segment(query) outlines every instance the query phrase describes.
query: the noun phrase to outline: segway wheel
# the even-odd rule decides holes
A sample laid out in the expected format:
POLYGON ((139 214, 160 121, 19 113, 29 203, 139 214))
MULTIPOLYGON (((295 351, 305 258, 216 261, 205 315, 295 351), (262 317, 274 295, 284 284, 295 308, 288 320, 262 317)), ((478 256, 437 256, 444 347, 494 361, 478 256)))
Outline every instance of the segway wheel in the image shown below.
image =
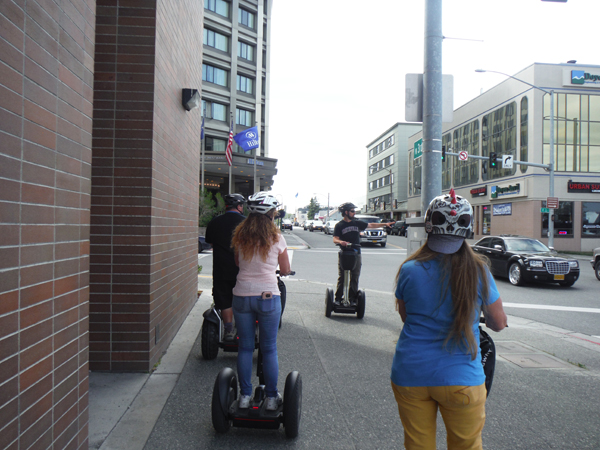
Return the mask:
POLYGON ((283 404, 283 425, 285 429, 286 436, 289 438, 294 438, 298 436, 301 416, 302 398, 302 382, 300 374, 296 371, 291 371, 286 378, 284 393, 283 404))
POLYGON ((362 319, 364 317, 366 302, 366 296, 364 292, 365 291, 360 290, 358 291, 357 306, 357 311, 356 309, 358 319, 362 319))
POLYGON ((329 319, 334 308, 334 295, 333 290, 328 288, 326 291, 325 302, 325 316, 329 319))
POLYGON ((207 360, 211 360, 216 358, 218 354, 219 346, 219 326, 213 322, 204 320, 202 327, 201 342, 201 350, 203 358, 207 360))
POLYGON ((224 368, 219 372, 213 389, 212 404, 212 420, 213 426, 218 433, 226 433, 231 426, 231 423, 228 411, 230 406, 237 398, 237 378, 234 371, 230 368, 224 368))

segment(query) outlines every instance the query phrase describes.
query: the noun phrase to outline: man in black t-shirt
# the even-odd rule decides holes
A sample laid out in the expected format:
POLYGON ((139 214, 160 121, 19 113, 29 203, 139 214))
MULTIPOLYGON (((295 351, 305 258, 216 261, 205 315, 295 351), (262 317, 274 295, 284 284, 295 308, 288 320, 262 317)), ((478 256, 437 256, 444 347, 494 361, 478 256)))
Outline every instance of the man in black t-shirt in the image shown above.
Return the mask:
POLYGON ((233 297, 232 290, 236 283, 236 279, 239 269, 235 262, 234 253, 231 247, 232 236, 235 229, 246 217, 242 215, 245 198, 239 194, 225 195, 226 212, 212 219, 207 226, 205 240, 213 246, 213 288, 212 292, 215 305, 221 312, 225 330, 225 340, 232 340, 236 337, 233 322, 232 301, 233 297))
MULTIPOLYGON (((334 244, 339 244, 343 246, 347 246, 353 244, 360 244, 360 233, 367 228, 381 228, 385 226, 391 227, 395 222, 383 223, 368 223, 354 219, 356 206, 351 202, 341 204, 338 208, 342 215, 342 220, 335 225, 333 235, 333 240, 334 244)), ((361 259, 360 248, 354 250, 357 254, 357 261, 355 267, 351 272, 351 276, 349 290, 349 301, 356 304, 358 293, 358 285, 362 264, 361 259)), ((335 295, 335 302, 341 302, 343 295, 344 274, 338 258, 338 280, 335 295)))

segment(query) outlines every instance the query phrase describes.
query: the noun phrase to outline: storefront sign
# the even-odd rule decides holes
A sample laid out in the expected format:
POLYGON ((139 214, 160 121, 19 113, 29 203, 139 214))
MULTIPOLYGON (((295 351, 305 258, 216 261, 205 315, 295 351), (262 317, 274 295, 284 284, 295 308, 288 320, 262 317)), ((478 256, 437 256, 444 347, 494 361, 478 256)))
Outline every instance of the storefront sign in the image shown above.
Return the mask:
POLYGON ((487 194, 487 185, 482 187, 476 188, 474 188, 470 190, 470 193, 472 197, 477 197, 486 196, 487 194))
POLYGON ((600 73, 596 70, 580 70, 582 69, 575 70, 563 69, 563 86, 569 86, 576 87, 580 86, 590 88, 600 88, 600 73))
MULTIPOLYGON (((256 163, 257 166, 264 166, 264 161, 257 160, 256 163)), ((247 164, 252 165, 254 164, 254 159, 247 159, 247 164)))
POLYGON ((511 202, 506 204, 496 204, 492 205, 493 207, 493 214, 494 216, 507 215, 512 215, 512 206, 511 202))
POLYGON ((568 192, 585 193, 600 193, 600 183, 594 183, 578 182, 568 181, 568 192))
POLYGON ((491 186, 490 199, 497 199, 505 197, 511 197, 522 196, 526 195, 524 185, 522 189, 521 183, 517 183, 513 185, 501 186, 491 186))
POLYGON ((418 158, 418 157, 422 156, 422 147, 423 141, 424 140, 420 139, 414 143, 414 150, 413 155, 414 159, 418 158))

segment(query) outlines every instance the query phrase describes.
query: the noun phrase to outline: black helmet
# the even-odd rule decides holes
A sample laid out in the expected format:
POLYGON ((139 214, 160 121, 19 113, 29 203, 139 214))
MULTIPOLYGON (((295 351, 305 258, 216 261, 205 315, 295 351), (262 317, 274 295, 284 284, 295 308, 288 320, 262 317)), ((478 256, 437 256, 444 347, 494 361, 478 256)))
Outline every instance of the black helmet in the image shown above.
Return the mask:
POLYGON ((234 207, 245 203, 246 201, 242 195, 237 193, 235 194, 229 194, 224 197, 226 207, 234 207))
POLYGON ((338 209, 342 214, 343 216, 344 212, 353 210, 357 208, 357 206, 350 202, 348 202, 341 204, 338 208, 338 209))

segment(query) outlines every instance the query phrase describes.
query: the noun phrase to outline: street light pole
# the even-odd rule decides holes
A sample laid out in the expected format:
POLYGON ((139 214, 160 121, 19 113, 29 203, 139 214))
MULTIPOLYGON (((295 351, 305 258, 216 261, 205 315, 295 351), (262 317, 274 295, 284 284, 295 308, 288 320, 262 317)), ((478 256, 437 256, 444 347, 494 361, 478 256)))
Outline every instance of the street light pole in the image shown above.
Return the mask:
MULTIPOLYGON (((518 78, 499 71, 477 69, 474 71, 481 73, 487 72, 499 74, 513 79, 550 95, 550 145, 549 168, 549 197, 554 197, 554 173, 555 131, 554 96, 554 89, 544 89, 518 78)), ((548 247, 554 248, 554 220, 553 222, 554 209, 550 209, 548 219, 548 247)), ((542 149, 543 147, 543 135, 542 137, 542 149)))
POLYGON ((388 169, 388 170, 390 174, 390 217, 393 221, 393 182, 392 178, 393 178, 392 170, 390 169, 388 169))

